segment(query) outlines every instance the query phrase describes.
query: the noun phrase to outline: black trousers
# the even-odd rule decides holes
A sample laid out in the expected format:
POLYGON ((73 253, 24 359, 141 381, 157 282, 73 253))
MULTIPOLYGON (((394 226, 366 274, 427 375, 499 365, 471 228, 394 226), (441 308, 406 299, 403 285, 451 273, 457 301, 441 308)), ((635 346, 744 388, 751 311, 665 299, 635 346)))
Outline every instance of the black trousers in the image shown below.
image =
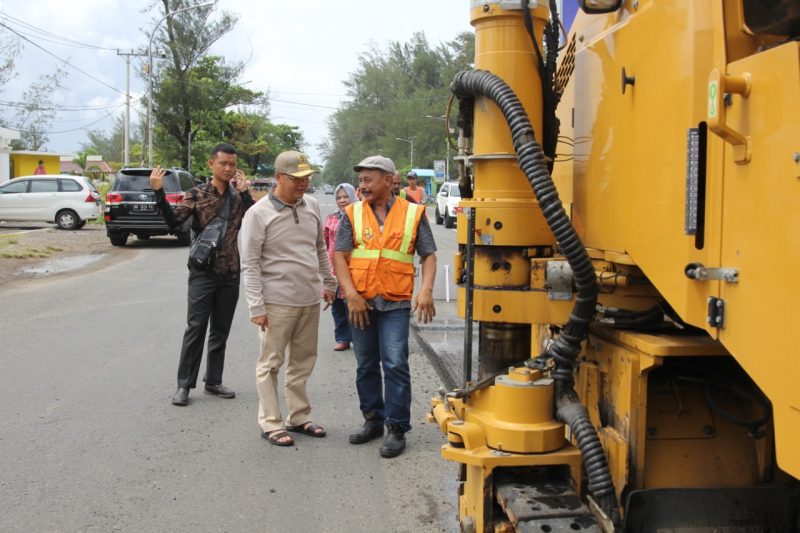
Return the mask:
POLYGON ((188 284, 188 297, 187 324, 182 345, 177 379, 179 388, 195 388, 199 371, 207 328, 209 332, 206 375, 203 380, 209 385, 221 384, 224 364, 226 344, 239 296, 239 274, 225 276, 190 269, 188 284))

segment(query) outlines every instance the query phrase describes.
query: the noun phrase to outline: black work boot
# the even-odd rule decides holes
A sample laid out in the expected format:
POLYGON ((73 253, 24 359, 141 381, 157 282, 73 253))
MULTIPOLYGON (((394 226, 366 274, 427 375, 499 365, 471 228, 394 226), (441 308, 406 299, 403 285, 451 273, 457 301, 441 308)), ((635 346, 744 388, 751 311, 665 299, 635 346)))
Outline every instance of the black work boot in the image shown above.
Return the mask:
POLYGON ((406 443, 404 432, 397 427, 398 426, 390 425, 387 437, 380 449, 380 455, 385 458, 391 458, 400 455, 404 450, 406 443))
POLYGON ((383 422, 374 418, 367 418, 361 428, 349 436, 349 442, 352 444, 362 444, 370 441, 383 435, 384 431, 383 422))

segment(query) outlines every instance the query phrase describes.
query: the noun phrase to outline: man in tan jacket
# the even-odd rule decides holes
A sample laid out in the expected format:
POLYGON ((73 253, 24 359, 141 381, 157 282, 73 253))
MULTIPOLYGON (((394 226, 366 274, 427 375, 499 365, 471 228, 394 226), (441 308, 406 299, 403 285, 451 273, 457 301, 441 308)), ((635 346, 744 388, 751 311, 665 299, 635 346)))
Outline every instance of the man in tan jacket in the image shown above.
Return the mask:
POLYGON ((300 152, 289 151, 279 154, 275 162, 275 188, 249 210, 243 223, 241 260, 245 291, 250 313, 250 320, 260 328, 260 354, 256 368, 259 399, 258 421, 264 438, 275 446, 291 446, 295 441, 286 430, 314 437, 325 437, 325 429, 310 420, 311 407, 305 386, 316 362, 320 301, 324 283, 324 299, 329 304, 333 301, 337 285, 331 267, 323 236, 323 224, 317 199, 305 194, 312 174, 319 171, 311 167, 306 156, 300 152), (285 423, 281 414, 278 396, 278 373, 286 359, 285 385, 285 401, 288 413, 285 423))

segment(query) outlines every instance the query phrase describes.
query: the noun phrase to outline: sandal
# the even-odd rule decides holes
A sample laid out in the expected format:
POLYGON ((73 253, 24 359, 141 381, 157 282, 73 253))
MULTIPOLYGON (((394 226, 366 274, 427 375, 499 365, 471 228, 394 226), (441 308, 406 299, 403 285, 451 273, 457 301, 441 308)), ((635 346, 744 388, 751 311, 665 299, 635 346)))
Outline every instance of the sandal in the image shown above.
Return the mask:
POLYGON ((268 432, 262 432, 262 437, 267 440, 270 444, 278 446, 290 446, 294 445, 294 441, 290 435, 283 429, 278 429, 268 432), (289 440, 280 440, 287 438, 289 440))
POLYGON ((306 423, 301 425, 293 426, 286 426, 286 430, 292 432, 301 433, 312 437, 321 438, 326 436, 326 431, 322 427, 311 422, 306 423))

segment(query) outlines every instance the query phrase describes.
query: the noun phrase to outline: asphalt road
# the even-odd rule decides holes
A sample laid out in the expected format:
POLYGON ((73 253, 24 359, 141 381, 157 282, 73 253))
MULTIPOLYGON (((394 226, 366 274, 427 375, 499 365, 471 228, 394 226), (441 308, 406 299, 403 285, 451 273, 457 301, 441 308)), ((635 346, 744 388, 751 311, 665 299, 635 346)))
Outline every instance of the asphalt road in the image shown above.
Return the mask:
MULTIPOLYGON (((186 303, 186 248, 173 246, 172 239, 153 239, 124 249, 128 257, 102 269, 0 287, 0 403, 4 410, 0 422, 0 531, 342 531, 415 532, 457 530, 456 466, 439 458, 443 436, 423 419, 441 383, 420 349, 412 340, 413 422, 405 454, 389 461, 378 456, 379 441, 355 447, 347 442, 347 434, 361 422, 354 387, 355 365, 352 351, 334 353, 331 314, 324 313, 320 326, 320 353, 309 387, 315 421, 325 426, 329 436, 322 440, 299 436, 295 448, 277 448, 262 440, 256 423, 257 403, 254 374, 258 345, 256 331, 247 319, 245 300, 241 298, 229 341, 224 382, 238 392, 235 400, 223 400, 194 391, 188 408, 171 406, 186 303)), ((443 264, 452 262, 455 232, 436 227, 440 266, 435 297, 444 298, 443 264)), ((316 194, 325 211, 333 209, 333 197, 316 194)))

